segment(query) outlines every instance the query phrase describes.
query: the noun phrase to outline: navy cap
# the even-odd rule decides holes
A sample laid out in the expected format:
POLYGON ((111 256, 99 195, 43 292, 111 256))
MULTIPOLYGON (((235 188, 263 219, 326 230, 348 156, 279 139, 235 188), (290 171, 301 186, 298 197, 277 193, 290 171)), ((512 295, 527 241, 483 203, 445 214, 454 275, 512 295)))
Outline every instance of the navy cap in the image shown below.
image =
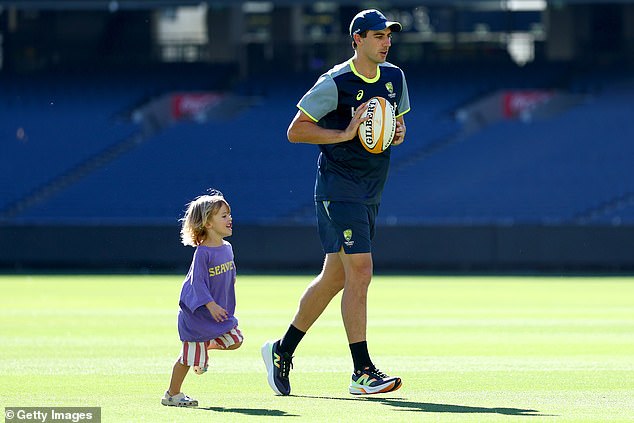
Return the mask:
POLYGON ((354 34, 364 32, 368 30, 378 31, 390 27, 393 32, 400 32, 402 29, 402 25, 398 22, 388 21, 386 17, 379 11, 375 9, 368 9, 360 12, 354 17, 350 25, 349 31, 351 36, 354 34))

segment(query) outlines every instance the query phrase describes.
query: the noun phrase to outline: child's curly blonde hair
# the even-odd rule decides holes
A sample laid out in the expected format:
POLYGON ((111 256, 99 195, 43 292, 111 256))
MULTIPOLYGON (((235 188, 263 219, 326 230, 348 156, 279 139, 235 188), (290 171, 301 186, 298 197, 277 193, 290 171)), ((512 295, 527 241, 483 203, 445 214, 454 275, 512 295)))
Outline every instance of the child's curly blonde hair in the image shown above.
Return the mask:
POLYGON ((180 233, 182 243, 186 246, 199 246, 204 242, 207 236, 207 232, 205 226, 210 220, 212 216, 218 213, 222 205, 226 205, 230 212, 231 208, 222 194, 217 191, 212 190, 210 195, 199 196, 187 205, 185 216, 181 219, 182 225, 180 233))

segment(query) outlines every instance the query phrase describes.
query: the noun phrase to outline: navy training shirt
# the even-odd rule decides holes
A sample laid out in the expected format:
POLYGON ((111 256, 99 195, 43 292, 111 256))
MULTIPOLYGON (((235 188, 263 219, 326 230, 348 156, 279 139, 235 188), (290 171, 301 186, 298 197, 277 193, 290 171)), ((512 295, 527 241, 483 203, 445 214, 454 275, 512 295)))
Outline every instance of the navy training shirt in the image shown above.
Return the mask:
MULTIPOLYGON (((397 118, 410 111, 409 97, 405 77, 401 69, 390 63, 379 64, 376 77, 372 79, 368 79, 357 72, 351 59, 336 66, 321 76, 315 84, 298 102, 297 107, 322 128, 344 130, 348 126, 356 108, 374 96, 383 97, 394 106, 397 118)), ((371 204, 379 204, 389 170, 390 148, 379 154, 372 154, 363 147, 359 139, 356 135, 352 140, 335 144, 319 144, 320 151, 315 188, 315 201, 338 201, 371 204)))

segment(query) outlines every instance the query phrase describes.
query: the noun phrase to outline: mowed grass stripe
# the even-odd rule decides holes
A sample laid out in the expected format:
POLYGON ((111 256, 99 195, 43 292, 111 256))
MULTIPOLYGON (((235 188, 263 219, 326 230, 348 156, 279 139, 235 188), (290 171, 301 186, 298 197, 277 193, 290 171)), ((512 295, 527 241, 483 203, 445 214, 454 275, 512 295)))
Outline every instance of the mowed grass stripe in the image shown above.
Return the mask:
POLYGON ((3 406, 102 406, 104 421, 189 421, 203 419, 230 421, 258 421, 272 417, 295 417, 307 421, 345 421, 360 415, 370 421, 527 421, 580 422, 587 421, 626 422, 634 413, 634 278, 592 278, 377 276, 370 287, 368 340, 374 361, 382 370, 403 376, 404 388, 388 395, 358 398, 347 394, 351 362, 337 297, 297 350, 292 378, 294 397, 275 397, 267 386, 259 353, 261 342, 282 335, 296 309, 299 297, 313 276, 239 275, 237 289, 240 326, 246 338, 243 348, 233 352, 212 352, 210 372, 203 376, 188 375, 183 390, 201 401, 199 410, 173 410, 158 404, 180 346, 176 330, 176 313, 182 275, 140 276, 6 276, 0 276, 0 384, 3 406))

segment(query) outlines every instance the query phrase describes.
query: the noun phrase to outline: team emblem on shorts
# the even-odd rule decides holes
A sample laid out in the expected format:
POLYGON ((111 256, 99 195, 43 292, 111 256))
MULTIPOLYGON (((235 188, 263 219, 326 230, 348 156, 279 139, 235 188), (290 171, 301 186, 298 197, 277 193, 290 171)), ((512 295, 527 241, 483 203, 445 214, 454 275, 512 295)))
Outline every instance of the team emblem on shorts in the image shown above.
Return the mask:
POLYGON ((343 231, 343 233, 345 241, 345 245, 349 247, 353 245, 354 243, 354 241, 352 241, 352 231, 351 229, 347 229, 343 231))

